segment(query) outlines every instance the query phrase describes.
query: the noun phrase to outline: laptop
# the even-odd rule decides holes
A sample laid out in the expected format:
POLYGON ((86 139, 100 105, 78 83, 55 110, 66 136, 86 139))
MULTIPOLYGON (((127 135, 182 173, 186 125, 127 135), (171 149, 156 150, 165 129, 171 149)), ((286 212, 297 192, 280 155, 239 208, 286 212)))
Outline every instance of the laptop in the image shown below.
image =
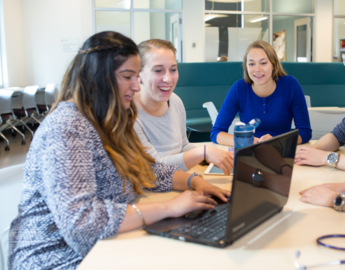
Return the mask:
POLYGON ((293 131, 280 135, 263 142, 237 150, 235 154, 234 176, 233 176, 231 196, 226 204, 216 198, 218 204, 213 210, 198 210, 179 218, 171 218, 165 219, 144 228, 148 233, 179 240, 217 247, 226 247, 267 220, 281 211, 287 202, 290 189, 295 154, 298 137, 298 129, 293 131))

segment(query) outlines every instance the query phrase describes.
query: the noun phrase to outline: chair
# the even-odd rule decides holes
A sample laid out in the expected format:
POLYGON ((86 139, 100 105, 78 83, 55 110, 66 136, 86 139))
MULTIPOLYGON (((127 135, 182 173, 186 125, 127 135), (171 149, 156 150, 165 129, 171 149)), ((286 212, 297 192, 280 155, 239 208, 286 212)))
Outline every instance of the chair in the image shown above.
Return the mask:
POLYGON ((212 125, 214 125, 217 117, 218 115, 218 111, 215 106, 213 102, 207 102, 203 104, 203 108, 206 108, 212 121, 212 125))
POLYGON ((4 130, 11 128, 17 132, 22 136, 22 145, 26 144, 25 143, 25 135, 19 131, 16 127, 16 126, 19 122, 14 114, 12 110, 12 98, 15 91, 10 89, 1 89, 0 94, 0 135, 6 142, 5 152, 10 150, 9 143, 9 141, 2 132, 4 130))
POLYGON ((312 133, 312 140, 316 140, 320 139, 320 138, 333 130, 336 126, 338 124, 342 121, 345 116, 345 108, 329 107, 330 108, 325 107, 323 108, 313 107, 308 109, 311 127, 313 132, 312 133))
POLYGON ((311 106, 311 101, 310 96, 306 95, 305 94, 306 103, 308 108, 312 107, 311 106))
POLYGON ((48 113, 55 100, 57 90, 57 86, 54 84, 48 84, 45 89, 45 103, 47 111, 48 113))
POLYGON ((23 170, 24 164, 20 164, 2 169, 0 171, 1 178, 0 179, 0 211, 1 215, 0 222, 0 230, 1 234, 0 241, 0 270, 7 270, 7 264, 9 236, 9 227, 11 223, 18 213, 18 205, 20 201, 21 194, 22 188, 23 174, 23 170))
MULTIPOLYGON (((218 111, 215 106, 213 102, 207 102, 203 104, 203 108, 206 108, 209 114, 212 121, 212 125, 214 125, 216 121, 218 115, 218 111)), ((234 128, 236 123, 241 121, 238 119, 240 118, 234 118, 234 119, 228 130, 228 133, 233 135, 234 133, 234 128)))
POLYGON ((29 130, 33 137, 34 133, 29 127, 28 128, 27 122, 31 120, 33 120, 40 124, 41 122, 38 118, 38 117, 42 117, 39 112, 35 99, 35 98, 38 88, 37 84, 36 86, 31 86, 25 87, 24 92, 23 90, 22 104, 22 108, 19 108, 13 109, 14 114, 18 117, 19 121, 29 130))

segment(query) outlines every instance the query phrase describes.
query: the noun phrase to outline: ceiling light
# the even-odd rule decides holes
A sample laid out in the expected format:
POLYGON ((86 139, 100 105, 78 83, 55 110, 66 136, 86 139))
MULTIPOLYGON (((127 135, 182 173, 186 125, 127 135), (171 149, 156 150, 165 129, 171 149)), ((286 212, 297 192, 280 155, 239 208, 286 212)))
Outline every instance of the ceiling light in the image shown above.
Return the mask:
POLYGON ((204 18, 204 21, 208 21, 213 19, 215 18, 226 17, 229 15, 219 14, 206 14, 204 18))
POLYGON ((260 17, 255 17, 251 19, 247 20, 251 23, 253 23, 265 20, 269 19, 268 18, 267 16, 258 16, 260 17))

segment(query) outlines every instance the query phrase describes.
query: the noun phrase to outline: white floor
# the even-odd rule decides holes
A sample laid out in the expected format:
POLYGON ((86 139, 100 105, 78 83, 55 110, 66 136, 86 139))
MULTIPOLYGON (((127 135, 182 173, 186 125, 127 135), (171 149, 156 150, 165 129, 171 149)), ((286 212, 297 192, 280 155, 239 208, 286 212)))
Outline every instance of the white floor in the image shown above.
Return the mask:
POLYGON ((26 140, 25 139, 26 144, 25 145, 21 145, 22 139, 22 137, 18 134, 14 137, 13 138, 10 131, 5 131, 4 134, 6 136, 10 143, 10 151, 5 151, 6 142, 4 140, 0 142, 0 169, 7 167, 24 163, 26 159, 26 156, 30 146, 32 136, 31 135, 29 131, 25 132, 26 140))

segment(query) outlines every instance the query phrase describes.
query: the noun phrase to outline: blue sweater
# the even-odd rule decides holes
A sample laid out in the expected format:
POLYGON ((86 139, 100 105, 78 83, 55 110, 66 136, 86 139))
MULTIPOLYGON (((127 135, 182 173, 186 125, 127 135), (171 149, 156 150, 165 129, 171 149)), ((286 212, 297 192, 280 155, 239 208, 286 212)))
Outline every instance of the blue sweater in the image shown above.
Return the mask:
POLYGON ((224 101, 214 126, 211 132, 211 140, 217 144, 217 135, 221 132, 227 132, 237 113, 239 113, 239 117, 242 122, 246 123, 255 118, 259 118, 262 122, 255 132, 255 137, 259 138, 265 134, 269 134, 275 136, 282 134, 291 130, 292 119, 294 118, 296 128, 299 129, 299 134, 302 139, 302 143, 306 143, 311 139, 312 133, 308 111, 303 91, 297 80, 291 76, 283 76, 278 79, 275 91, 269 97, 258 97, 254 92, 251 85, 246 83, 243 79, 236 82, 229 91, 224 101))

